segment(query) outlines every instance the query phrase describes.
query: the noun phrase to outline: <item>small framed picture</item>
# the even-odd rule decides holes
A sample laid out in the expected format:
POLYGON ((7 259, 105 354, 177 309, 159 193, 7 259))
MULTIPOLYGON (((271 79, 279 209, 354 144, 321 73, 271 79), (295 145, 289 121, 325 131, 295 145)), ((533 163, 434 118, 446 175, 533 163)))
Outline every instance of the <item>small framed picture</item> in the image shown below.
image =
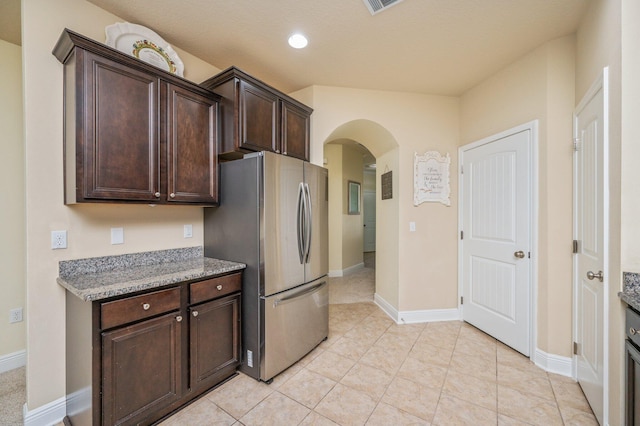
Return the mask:
POLYGON ((361 210, 361 184, 357 182, 353 181, 348 181, 348 215, 359 215, 361 210))

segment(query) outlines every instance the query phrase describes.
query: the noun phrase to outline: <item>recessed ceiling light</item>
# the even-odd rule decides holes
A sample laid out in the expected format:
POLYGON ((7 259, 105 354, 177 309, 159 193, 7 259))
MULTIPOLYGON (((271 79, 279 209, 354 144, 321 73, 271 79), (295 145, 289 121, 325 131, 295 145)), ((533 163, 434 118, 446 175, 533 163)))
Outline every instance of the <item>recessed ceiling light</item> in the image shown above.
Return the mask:
POLYGON ((308 42, 307 38, 303 35, 299 33, 294 33, 296 34, 291 35, 288 40, 289 45, 294 48, 299 49, 303 48, 307 46, 308 42))

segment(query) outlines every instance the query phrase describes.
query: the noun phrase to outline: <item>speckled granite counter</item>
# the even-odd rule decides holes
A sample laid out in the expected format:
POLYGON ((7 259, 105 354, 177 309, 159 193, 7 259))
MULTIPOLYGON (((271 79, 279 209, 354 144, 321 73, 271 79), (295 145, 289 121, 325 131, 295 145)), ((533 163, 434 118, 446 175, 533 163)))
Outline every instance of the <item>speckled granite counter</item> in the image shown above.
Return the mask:
POLYGON ((93 301, 195 279, 205 278, 238 270, 244 269, 247 265, 240 263, 203 257, 203 247, 191 247, 193 248, 176 249, 65 261, 59 262, 59 275, 57 282, 66 289, 84 301, 93 301))
POLYGON ((640 311, 640 273, 623 272, 623 291, 618 293, 619 298, 626 303, 634 309, 640 311))

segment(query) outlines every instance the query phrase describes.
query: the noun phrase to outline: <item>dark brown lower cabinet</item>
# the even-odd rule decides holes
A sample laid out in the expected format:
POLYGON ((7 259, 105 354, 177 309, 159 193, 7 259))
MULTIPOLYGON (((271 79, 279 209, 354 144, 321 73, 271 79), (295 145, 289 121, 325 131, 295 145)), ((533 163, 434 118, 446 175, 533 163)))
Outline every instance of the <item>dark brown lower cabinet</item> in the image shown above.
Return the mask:
POLYGON ((181 319, 179 312, 165 315, 122 328, 102 333, 102 358, 103 376, 102 421, 103 425, 137 424, 154 412, 176 401, 181 395, 181 323, 176 319, 181 319))
POLYGON ((235 374, 240 363, 241 273, 238 272, 194 282, 185 282, 173 286, 100 301, 85 302, 69 292, 66 296, 67 408, 67 422, 75 426, 147 425, 152 424, 173 413, 197 397, 235 374))
POLYGON ((228 367, 238 365, 240 361, 239 329, 237 325, 240 312, 240 293, 191 307, 190 338, 190 364, 191 368, 190 381, 193 388, 209 387, 217 381, 218 373, 228 367))

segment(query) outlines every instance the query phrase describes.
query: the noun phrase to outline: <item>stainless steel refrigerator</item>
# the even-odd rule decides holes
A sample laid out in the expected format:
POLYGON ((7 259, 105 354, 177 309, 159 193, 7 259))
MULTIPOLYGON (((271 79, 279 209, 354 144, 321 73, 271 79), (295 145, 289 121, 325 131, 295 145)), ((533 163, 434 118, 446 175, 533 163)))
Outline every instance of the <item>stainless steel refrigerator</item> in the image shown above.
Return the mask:
POLYGON ((247 267, 243 274, 242 297, 242 358, 241 371, 257 379, 267 382, 300 359, 328 336, 328 175, 326 169, 297 159, 267 152, 248 154, 242 159, 220 164, 220 206, 204 210, 204 251, 206 256, 245 263, 247 267))

